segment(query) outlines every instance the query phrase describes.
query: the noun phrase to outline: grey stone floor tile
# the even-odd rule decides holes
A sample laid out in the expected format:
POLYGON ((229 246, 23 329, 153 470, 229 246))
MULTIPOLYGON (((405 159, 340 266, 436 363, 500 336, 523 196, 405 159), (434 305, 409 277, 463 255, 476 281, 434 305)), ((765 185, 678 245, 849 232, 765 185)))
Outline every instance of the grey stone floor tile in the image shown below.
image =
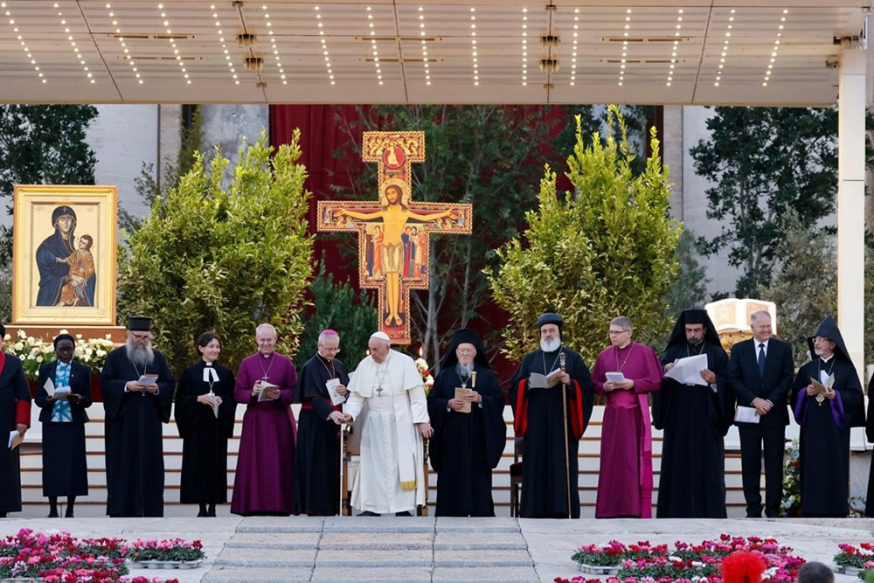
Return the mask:
POLYGON ((247 583, 251 582, 264 583, 308 583, 312 578, 313 568, 264 568, 258 569, 235 567, 227 567, 215 566, 202 579, 202 583, 247 583))
POLYGON ((403 568, 385 567, 363 568, 348 568, 328 567, 320 565, 313 572, 312 581, 319 583, 395 583, 399 582, 420 583, 430 583, 432 579, 432 568, 409 567, 403 568))
POLYGON ((418 532, 397 534, 387 533, 357 532, 353 533, 345 532, 326 532, 322 535, 318 546, 320 550, 353 550, 357 549, 378 550, 431 550, 434 542, 434 532, 418 532))
POLYGON ((354 550, 320 550, 317 559, 317 566, 368 567, 372 568, 379 567, 402 568, 411 567, 422 567, 431 568, 433 561, 433 553, 430 549, 424 550, 401 550, 358 549, 354 550))
POLYGON ((520 532, 521 528, 517 519, 504 517, 483 519, 478 517, 441 517, 436 519, 436 528, 437 532, 450 531, 512 532, 520 532))
POLYGON ((517 567, 534 566, 534 562, 527 551, 478 549, 474 550, 434 550, 434 564, 438 567, 517 567))
POLYGON ((288 550, 265 548, 258 549, 248 548, 225 548, 216 559, 216 565, 242 567, 271 567, 275 568, 284 567, 290 568, 299 567, 311 568, 315 565, 316 549, 294 550, 288 550))
POLYGON ((468 583, 472 582, 483 583, 490 581, 501 583, 540 583, 536 570, 532 567, 500 567, 474 568, 442 567, 438 566, 433 570, 432 583, 468 583))
POLYGON ((382 516, 378 517, 325 517, 324 532, 390 532, 394 533, 417 532, 433 532, 435 528, 435 519, 431 517, 407 517, 382 516))
POLYGON ((471 532, 443 531, 438 531, 435 538, 434 548, 438 550, 459 549, 486 549, 527 550, 527 543, 520 532, 506 532, 484 531, 471 532))
POLYGON ((294 516, 289 517, 251 517, 245 518, 237 525, 236 532, 321 532, 325 521, 325 517, 294 516))
POLYGON ((264 548, 292 550, 297 549, 316 549, 323 534, 317 532, 300 532, 286 533, 264 532, 235 533, 225 544, 225 548, 264 548))

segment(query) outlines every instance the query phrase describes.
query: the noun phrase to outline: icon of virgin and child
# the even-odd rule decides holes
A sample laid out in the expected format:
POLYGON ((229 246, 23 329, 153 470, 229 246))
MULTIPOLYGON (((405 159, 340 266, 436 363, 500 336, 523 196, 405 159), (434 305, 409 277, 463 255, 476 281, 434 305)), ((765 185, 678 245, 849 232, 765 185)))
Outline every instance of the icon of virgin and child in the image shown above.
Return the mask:
POLYGON ((36 250, 36 261, 40 276, 36 306, 67 306, 94 307, 96 279, 94 260, 91 250, 94 241, 90 235, 84 234, 80 236, 77 244, 75 234, 78 219, 75 212, 70 206, 58 206, 52 213, 52 226, 55 232, 43 241, 36 250))

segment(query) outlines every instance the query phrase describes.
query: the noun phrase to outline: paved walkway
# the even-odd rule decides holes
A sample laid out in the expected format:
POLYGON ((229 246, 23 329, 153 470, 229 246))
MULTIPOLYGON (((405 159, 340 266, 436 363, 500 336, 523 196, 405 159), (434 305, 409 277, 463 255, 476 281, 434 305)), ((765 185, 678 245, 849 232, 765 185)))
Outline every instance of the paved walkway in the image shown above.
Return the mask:
MULTIPOLYGON (((180 583, 287 582, 351 583, 356 582, 452 582, 551 583, 556 576, 571 578, 578 573, 569 557, 579 545, 617 540, 628 543, 646 540, 654 544, 682 540, 695 543, 727 533, 740 536, 772 536, 808 560, 817 560, 830 564, 839 542, 874 541, 874 519, 689 520, 570 520, 462 519, 423 517, 403 518, 328 517, 254 518, 224 517, 208 519, 179 518, 119 519, 97 518, 56 519, 34 518, 0 518, 0 535, 12 534, 22 527, 44 532, 54 529, 66 531, 78 537, 115 536, 128 539, 177 537, 202 540, 208 557, 203 567, 195 570, 167 571, 132 569, 132 574, 178 578, 180 583)), ((855 578, 838 575, 837 583, 855 583, 855 578)))

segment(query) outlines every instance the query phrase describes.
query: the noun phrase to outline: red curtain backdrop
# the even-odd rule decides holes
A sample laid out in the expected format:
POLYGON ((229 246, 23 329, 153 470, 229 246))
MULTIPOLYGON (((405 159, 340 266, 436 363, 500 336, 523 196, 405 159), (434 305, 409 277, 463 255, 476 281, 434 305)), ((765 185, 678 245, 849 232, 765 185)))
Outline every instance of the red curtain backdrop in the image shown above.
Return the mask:
MULTIPOLYGON (((347 141, 347 134, 340 130, 346 122, 359 119, 359 110, 367 112, 367 107, 323 105, 270 105, 270 132, 271 144, 275 147, 289 143, 295 128, 301 129, 300 145, 303 152, 300 161, 305 165, 309 174, 306 183, 306 188, 314 194, 308 218, 311 232, 315 231, 317 217, 316 204, 318 200, 344 198, 343 191, 351 192, 351 178, 363 171, 364 161, 335 157, 334 153, 347 141), (340 193, 335 192, 340 186, 340 193)), ((314 247, 316 263, 323 257, 336 281, 343 281, 347 279, 358 289, 357 266, 354 261, 348 262, 341 259, 337 243, 323 234, 317 234, 314 247)), ((507 323, 507 314, 495 305, 490 303, 480 309, 481 316, 469 325, 482 333, 503 328, 507 323)), ((499 354, 493 362, 498 377, 505 386, 517 365, 499 354)), ((549 114, 557 116, 565 115, 561 107, 555 107, 549 114)), ((558 186, 562 189, 569 188, 570 183, 566 182, 558 186)), ((561 130, 561 124, 557 124, 557 131, 561 130)), ((477 210, 474 208, 474 225, 477 210)))

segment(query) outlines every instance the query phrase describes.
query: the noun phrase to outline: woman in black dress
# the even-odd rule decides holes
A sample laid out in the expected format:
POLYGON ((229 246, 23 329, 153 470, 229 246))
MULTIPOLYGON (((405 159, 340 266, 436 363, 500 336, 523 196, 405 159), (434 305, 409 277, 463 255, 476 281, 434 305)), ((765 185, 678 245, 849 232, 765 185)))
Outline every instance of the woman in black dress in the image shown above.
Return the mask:
POLYGON ((183 439, 183 452, 180 503, 199 503, 199 517, 216 516, 215 505, 227 502, 227 462, 228 440, 233 434, 236 404, 232 394, 235 380, 232 372, 216 362, 221 351, 221 340, 215 333, 206 332, 197 340, 197 350, 202 354, 202 361, 184 370, 179 382, 176 398, 175 418, 180 435, 183 439))
POLYGON ((35 403, 42 409, 39 419, 43 426, 42 470, 43 486, 43 495, 48 497, 50 505, 50 518, 59 516, 57 504, 59 496, 67 496, 66 518, 74 517, 75 497, 88 494, 85 436, 85 424, 89 419, 85 410, 92 404, 90 370, 87 366, 73 361, 75 339, 69 333, 56 336, 53 342, 57 360, 39 366, 35 403))

